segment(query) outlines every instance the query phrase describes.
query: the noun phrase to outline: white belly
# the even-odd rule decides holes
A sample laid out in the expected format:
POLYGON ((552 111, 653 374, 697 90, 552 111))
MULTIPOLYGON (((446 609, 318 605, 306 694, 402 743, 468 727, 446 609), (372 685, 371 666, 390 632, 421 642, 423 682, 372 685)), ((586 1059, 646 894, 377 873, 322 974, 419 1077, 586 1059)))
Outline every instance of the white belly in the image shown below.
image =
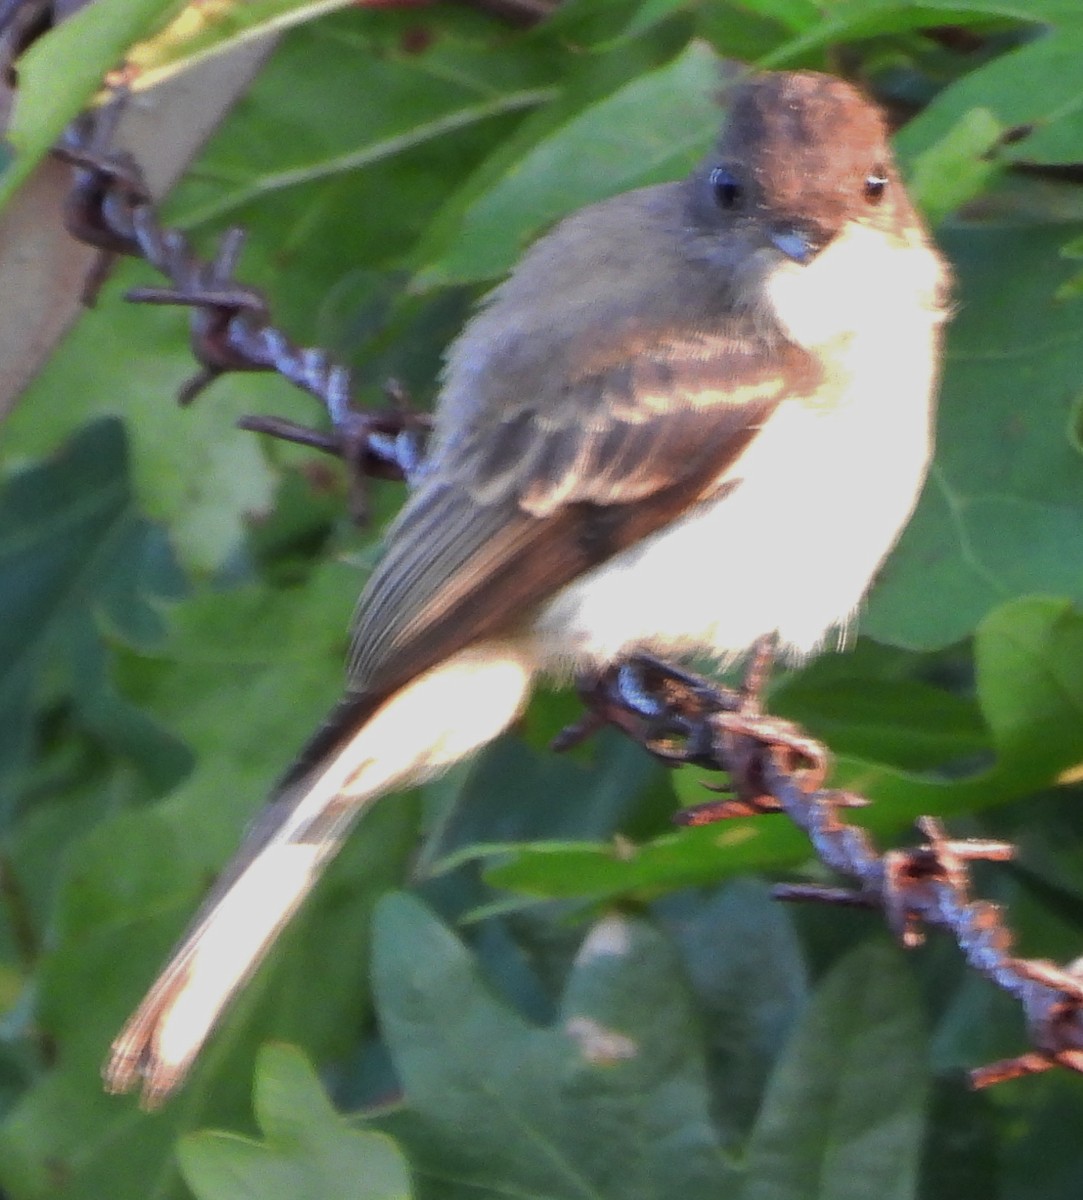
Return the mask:
MULTIPOLYGON (((844 384, 841 401, 821 409, 787 401, 770 418, 733 469, 738 486, 569 585, 543 608, 533 628, 542 667, 555 672, 608 663, 638 649, 665 654, 699 654, 730 663, 764 633, 777 632, 783 650, 793 658, 811 653, 834 631, 844 633, 878 568, 905 525, 922 486, 931 452, 931 412, 941 314, 912 297, 857 340, 851 338, 834 357, 844 384)), ((855 314, 834 311, 810 311, 806 344, 817 342, 821 327, 829 333, 833 317, 848 322, 855 314)), ((780 279, 780 289, 811 282, 812 267, 780 279)), ((799 335, 804 314, 795 307, 791 328, 799 335)), ((779 308, 784 310, 794 295, 779 291, 779 308)))

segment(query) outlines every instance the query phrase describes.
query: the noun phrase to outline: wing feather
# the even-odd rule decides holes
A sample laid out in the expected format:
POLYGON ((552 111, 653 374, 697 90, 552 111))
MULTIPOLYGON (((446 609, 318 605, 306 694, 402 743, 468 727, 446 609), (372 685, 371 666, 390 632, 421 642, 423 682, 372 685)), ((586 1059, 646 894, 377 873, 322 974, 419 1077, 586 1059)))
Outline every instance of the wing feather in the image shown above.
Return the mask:
POLYGON ((350 663, 350 687, 360 694, 392 689, 474 640, 508 630, 575 577, 673 520, 720 483, 782 396, 812 390, 820 379, 813 360, 796 346, 741 335, 658 338, 649 347, 615 344, 544 404, 526 396, 505 407, 505 418, 435 448, 424 478, 391 530, 388 546, 358 604, 350 663))

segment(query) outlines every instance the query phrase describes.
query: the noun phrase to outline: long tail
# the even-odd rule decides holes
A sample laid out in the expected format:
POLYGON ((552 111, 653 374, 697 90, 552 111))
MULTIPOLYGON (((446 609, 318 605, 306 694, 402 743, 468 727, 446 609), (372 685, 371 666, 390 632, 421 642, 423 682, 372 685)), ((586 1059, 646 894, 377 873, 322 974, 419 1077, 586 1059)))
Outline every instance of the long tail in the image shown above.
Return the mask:
MULTIPOLYGON (((519 713, 529 688, 533 668, 526 648, 512 641, 489 641, 464 650, 383 700, 354 702, 358 727, 352 735, 332 742, 329 753, 296 782, 291 771, 285 791, 271 800, 173 952, 155 983, 113 1044, 102 1074, 108 1091, 126 1092, 141 1084, 143 1105, 153 1108, 180 1084, 230 1001, 258 967, 281 930, 306 897, 360 813, 380 795, 429 777, 498 735, 519 713)), ((313 745, 327 742, 318 733, 313 745)))

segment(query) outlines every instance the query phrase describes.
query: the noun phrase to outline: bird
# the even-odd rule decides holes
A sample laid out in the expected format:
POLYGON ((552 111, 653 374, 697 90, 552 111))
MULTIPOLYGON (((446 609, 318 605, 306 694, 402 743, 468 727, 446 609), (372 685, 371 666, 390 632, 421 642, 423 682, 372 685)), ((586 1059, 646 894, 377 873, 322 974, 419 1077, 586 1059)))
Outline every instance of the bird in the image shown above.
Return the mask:
POLYGON ((849 82, 816 71, 747 73, 726 89, 722 132, 712 151, 685 178, 620 194, 576 211, 541 236, 481 303, 445 356, 428 448, 355 611, 346 693, 283 777, 149 991, 113 1044, 102 1074, 110 1092, 140 1090, 144 1105, 157 1106, 182 1083, 203 1045, 364 810, 383 795, 430 778, 498 736, 520 715, 535 680, 602 671, 639 653, 735 664, 768 635, 788 661, 798 662, 845 635, 877 571, 911 515, 930 462, 943 331, 949 312, 950 270, 906 193, 880 108, 849 82))

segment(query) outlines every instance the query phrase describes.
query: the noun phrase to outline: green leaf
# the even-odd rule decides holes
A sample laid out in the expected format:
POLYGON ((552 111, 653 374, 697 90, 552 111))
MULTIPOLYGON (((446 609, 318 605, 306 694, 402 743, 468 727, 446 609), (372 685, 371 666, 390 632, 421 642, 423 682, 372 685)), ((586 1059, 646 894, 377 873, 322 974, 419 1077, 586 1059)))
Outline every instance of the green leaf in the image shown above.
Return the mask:
POLYGON ((178 7, 178 0, 96 0, 38 40, 19 58, 17 99, 7 137, 17 156, 0 177, 0 208, 54 144, 69 121, 84 107, 99 87, 106 73, 120 62, 125 50, 178 7))
POLYGON ((65 1194, 76 1200, 93 1200, 106 1194, 120 1200, 181 1196, 173 1150, 177 1137, 208 1126, 237 1127, 242 1121, 255 1052, 269 1037, 296 1040, 321 1061, 342 1052, 365 1015, 370 910, 375 897, 400 877, 416 834, 416 807, 401 799, 370 814, 358 838, 351 840, 207 1047, 183 1091, 159 1114, 140 1114, 133 1099, 104 1096, 99 1073, 111 1040, 159 967, 169 946, 194 912, 207 881, 191 850, 213 823, 205 817, 178 836, 170 822, 154 811, 104 823, 70 854, 61 900, 64 930, 39 969, 36 1020, 57 1049, 57 1066, 41 1075, 0 1126, 0 1182, 12 1195, 45 1198, 58 1174, 66 1178, 65 1194))
POLYGON ((1046 163, 1073 163, 1083 158, 1083 84, 1078 69, 1083 50, 1083 25, 1077 8, 1074 26, 1037 38, 967 74, 948 86, 897 136, 897 149, 905 162, 950 139, 968 137, 964 131, 976 120, 975 113, 986 112, 982 125, 970 131, 977 151, 981 137, 991 132, 994 124, 1021 132, 1029 126, 1030 132, 997 149, 997 160, 1046 163))
MULTIPOLYGON (((663 834, 639 845, 619 837, 610 843, 561 841, 483 845, 474 849, 472 858, 494 860, 496 864, 485 871, 485 879, 493 886, 546 898, 583 898, 595 901, 621 896, 645 900, 667 891, 713 883, 740 873, 799 861, 808 854, 807 842, 797 829, 785 822, 767 823, 741 820, 663 834)), ((690 773, 686 786, 679 776, 675 782, 680 792, 693 787, 696 803, 711 797, 700 788, 701 778, 690 773)))
POLYGON ((178 1152, 184 1178, 199 1200, 281 1200, 303 1196, 307 1200, 396 1200, 412 1195, 406 1162, 388 1137, 381 1134, 350 1129, 333 1108, 307 1060, 295 1048, 269 1045, 261 1051, 256 1068, 254 1106, 264 1143, 210 1130, 187 1136, 179 1143, 178 1152))
MULTIPOLYGON (((83 421, 109 415, 124 415, 131 444, 133 485, 140 504, 152 518, 168 523, 183 561, 203 572, 218 568, 240 539, 248 515, 267 509, 273 497, 274 477, 255 438, 230 426, 235 418, 260 406, 260 395, 293 397, 287 384, 234 375, 214 385, 212 401, 181 410, 172 399, 181 383, 196 372, 187 343, 186 322, 178 312, 119 304, 110 291, 97 308, 85 314, 23 398, 4 430, 10 453, 41 455, 83 421)), ((125 266, 115 280, 121 286, 148 283, 147 267, 125 266)))
POLYGON ((550 52, 521 53, 509 62, 462 22, 469 14, 453 9, 428 14, 420 47, 410 37, 418 31, 389 13, 352 10, 296 31, 285 40, 229 124, 214 141, 171 205, 171 215, 186 227, 229 219, 283 222, 282 236, 308 272, 319 270, 330 249, 319 240, 335 232, 338 274, 342 274, 341 245, 362 247, 354 266, 374 258, 383 263, 400 240, 404 254, 411 242, 386 236, 386 226, 397 228, 396 213, 387 211, 380 168, 400 167, 390 178, 400 205, 408 200, 406 224, 412 241, 458 175, 472 167, 475 141, 488 149, 511 131, 518 117, 556 94, 559 75, 550 52), (354 103, 359 92, 368 98, 364 106, 354 103), (304 239, 318 233, 309 247, 304 239))
POLYGON ((210 1124, 236 1124, 247 1092, 252 1059, 258 1045, 270 1036, 298 1041, 322 1060, 345 1051, 366 1012, 369 914, 379 892, 400 881, 417 835, 418 808, 412 797, 396 797, 368 814, 357 837, 350 840, 205 1051, 183 1092, 160 1115, 139 1115, 131 1099, 101 1097, 99 1070, 111 1039, 146 988, 171 945, 196 910, 209 882, 236 845, 274 777, 338 692, 346 625, 357 587, 357 572, 336 564, 283 592, 255 587, 199 594, 173 608, 171 637, 146 656, 127 658, 125 680, 146 710, 195 750, 199 763, 180 787, 152 809, 113 815, 77 841, 53 867, 59 892, 48 950, 37 965, 35 1019, 57 1048, 57 1066, 28 1091, 0 1132, 0 1186, 39 1196, 52 1172, 65 1172, 68 1196, 84 1200, 107 1194, 119 1200, 178 1194, 171 1145, 176 1135, 210 1124), (80 1106, 82 1129, 76 1140, 54 1114, 66 1104, 80 1106), (135 1140, 139 1151, 126 1156, 122 1148, 135 1140))
POLYGON ((920 0, 839 0, 831 5, 823 20, 767 55, 759 64, 764 67, 782 67, 806 61, 810 53, 843 41, 854 41, 950 23, 983 23, 990 18, 1006 18, 1035 23, 1048 22, 1055 25, 1079 26, 1080 11, 1074 0, 920 0))
POLYGON ((1000 1143, 995 1100, 988 1092, 974 1092, 960 1072, 950 1076, 934 1078, 927 1122, 927 1139, 923 1158, 921 1195, 925 1197, 950 1196, 955 1200, 985 1200, 997 1190, 1000 1171, 1000 1143))
POLYGON ((406 1147, 427 1195, 480 1200, 510 1195, 580 1198, 587 1196, 647 1200, 678 1195, 694 1200, 718 1197, 733 1176, 709 1123, 702 1051, 694 1031, 686 989, 667 944, 645 923, 614 915, 599 921, 583 942, 561 1000, 556 1024, 548 1030, 531 1026, 488 994, 464 948, 413 899, 394 895, 378 911, 374 972, 382 1026, 405 1091, 406 1110, 384 1122, 406 1147))
POLYGON ((1083 603, 1083 461, 1067 433, 1083 364, 1083 303, 1055 299, 1059 248, 1074 227, 944 228, 942 241, 958 275, 957 315, 950 331, 940 406, 936 459, 918 509, 873 592, 861 629, 876 639, 916 649, 933 649, 965 638, 997 604, 1030 594, 1064 595, 1083 603))
POLYGON ((719 60, 704 44, 692 43, 674 63, 644 75, 590 107, 538 143, 467 209, 455 237, 442 256, 427 265, 414 282, 421 288, 492 278, 505 272, 534 235, 558 218, 583 205, 627 189, 677 177, 687 172, 708 148, 718 126, 718 111, 710 95, 719 82, 719 60))
POLYGON ((797 721, 830 746, 835 754, 888 764, 910 771, 930 771, 976 757, 989 749, 988 732, 975 699, 912 679, 887 679, 845 670, 850 654, 842 654, 832 661, 833 670, 821 670, 815 662, 772 694, 771 711, 797 721))
POLYGON ((823 17, 823 8, 813 0, 738 0, 734 7, 746 10, 759 16, 777 21, 795 31, 805 31, 815 26, 823 17))
POLYGON ((12 474, 0 492, 0 610, 5 615, 0 631, 0 775, 17 771, 27 749, 35 700, 41 694, 47 669, 54 690, 73 699, 84 724, 140 764, 150 779, 173 781, 177 764, 165 742, 113 689, 102 631, 117 642, 148 649, 162 642, 164 631, 158 608, 164 598, 176 595, 183 584, 160 530, 148 523, 134 507, 128 472, 128 451, 123 431, 115 420, 88 425, 48 462, 12 474))
POLYGON ((921 1025, 918 1000, 897 948, 875 943, 846 957, 821 984, 769 1081, 766 1097, 746 1152, 746 1175, 739 1200, 866 1200, 871 1196, 892 1200, 908 1200, 916 1194, 927 1098, 927 1048, 921 1025))
POLYGON ((559 831, 564 836, 603 837, 626 825, 652 792, 665 791, 671 805, 668 772, 626 739, 610 732, 599 737, 588 763, 553 753, 547 746, 533 752, 516 737, 504 737, 482 752, 471 764, 457 791, 454 807, 440 828, 439 849, 434 871, 446 872, 456 865, 460 853, 469 858, 479 842, 501 839, 526 841, 559 831))
POLYGON ((917 156, 909 173, 908 186, 911 197, 934 227, 981 192, 1000 169, 989 155, 996 146, 1003 132, 1001 125, 987 109, 970 109, 941 137, 917 156))
POLYGON ((188 853, 205 870, 217 870, 236 843, 239 830, 250 819, 285 764, 340 694, 349 618, 362 578, 359 571, 338 562, 317 569, 302 585, 283 590, 252 584, 225 592, 205 588, 173 611, 173 635, 158 653, 157 670, 142 679, 142 703, 197 751, 200 766, 161 806, 182 839, 189 828, 200 828, 201 836, 188 853))
POLYGON ((200 8, 186 5, 169 24, 155 34, 132 48, 126 59, 126 65, 136 73, 131 87, 137 91, 145 90, 213 55, 223 53, 252 39, 282 33, 288 29, 348 5, 351 0, 218 0, 215 4, 200 8))
POLYGON ((684 970, 691 983, 703 1021, 707 1049, 712 1118, 726 1145, 743 1146, 760 1105, 767 1077, 807 1000, 809 989, 804 951, 794 926, 792 907, 776 903, 767 886, 755 879, 738 879, 713 893, 681 892, 660 901, 653 909, 681 952, 684 970))

